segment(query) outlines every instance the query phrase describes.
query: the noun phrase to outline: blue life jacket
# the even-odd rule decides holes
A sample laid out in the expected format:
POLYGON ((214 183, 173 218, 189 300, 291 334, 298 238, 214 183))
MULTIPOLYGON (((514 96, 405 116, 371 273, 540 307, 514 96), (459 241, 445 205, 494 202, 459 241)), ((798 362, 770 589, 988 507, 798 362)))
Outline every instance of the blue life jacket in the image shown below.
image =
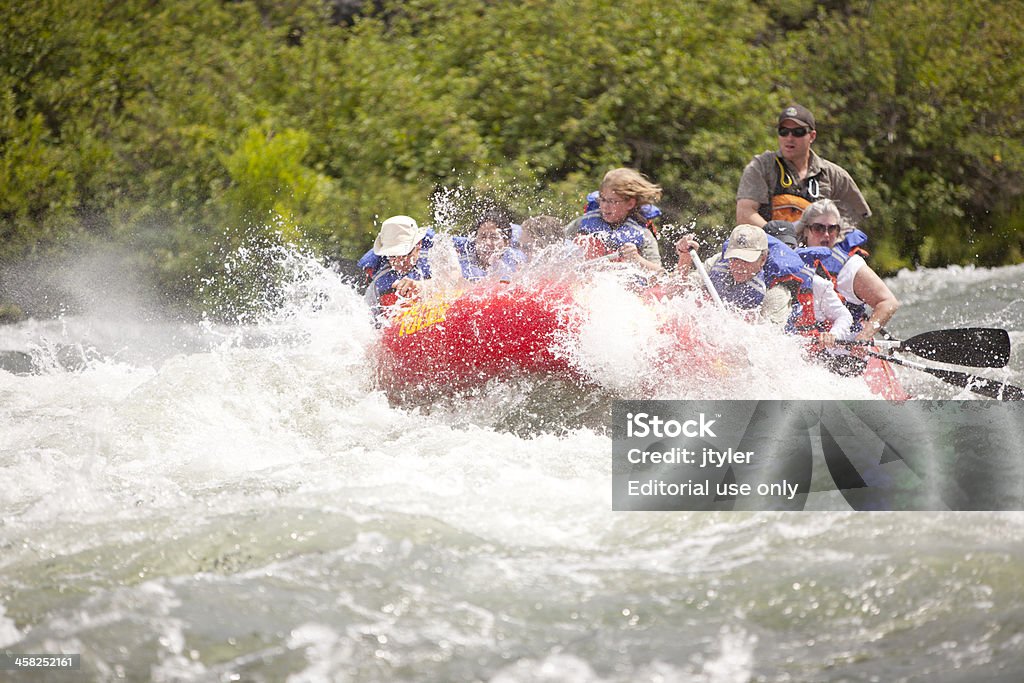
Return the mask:
POLYGON ((791 281, 797 285, 798 289, 807 290, 812 289, 812 281, 813 271, 806 266, 793 249, 774 236, 767 235, 769 254, 763 270, 768 287, 773 286, 782 282, 791 281))
POLYGON ((803 334, 815 329, 823 332, 825 323, 817 323, 814 314, 813 281, 814 271, 807 267, 795 251, 783 242, 772 236, 768 236, 769 248, 769 256, 764 270, 766 279, 770 287, 779 284, 790 287, 794 295, 794 302, 784 329, 789 333, 803 334))
POLYGON ((579 223, 578 232, 584 235, 593 235, 601 239, 610 252, 630 243, 635 244, 640 251, 644 244, 644 236, 643 227, 631 217, 627 218, 619 227, 613 227, 602 218, 599 210, 586 212, 579 223))
POLYGON ((398 280, 407 277, 413 280, 428 280, 431 276, 428 258, 429 251, 433 244, 435 233, 433 229, 429 228, 422 240, 419 258, 411 270, 404 274, 399 274, 392 269, 387 257, 375 254, 372 249, 367 252, 359 259, 358 264, 367 275, 367 286, 366 299, 374 307, 379 301, 381 296, 390 292, 398 280))
POLYGON ((815 269, 820 264, 833 279, 847 262, 851 256, 857 253, 868 254, 862 247, 867 241, 867 235, 858 229, 854 229, 841 241, 836 243, 831 249, 824 247, 801 247, 796 250, 806 264, 815 269))
POLYGON ((767 291, 763 275, 763 269, 752 279, 742 283, 735 282, 730 271, 728 259, 721 258, 714 263, 708 273, 709 278, 723 301, 744 310, 756 309, 761 304, 767 291))
MULTIPOLYGON (((653 235, 657 236, 658 232, 659 221, 664 215, 658 206, 651 204, 642 204, 637 209, 644 220, 643 226, 651 230, 653 235)), ((587 195, 586 199, 585 214, 599 209, 598 197, 600 192, 596 190, 587 195)))
POLYGON ((492 273, 502 277, 510 275, 517 270, 519 266, 526 261, 526 256, 518 249, 510 247, 505 249, 498 263, 493 266, 492 272, 477 262, 474 242, 472 238, 464 236, 456 236, 451 239, 458 256, 463 276, 468 280, 472 281, 479 280, 492 273))
MULTIPOLYGON (((723 300, 745 309, 753 309, 761 304, 768 288, 778 285, 785 285, 793 291, 795 300, 785 328, 787 332, 799 332, 799 322, 806 306, 811 305, 813 293, 813 273, 789 246, 768 234, 768 256, 760 273, 748 283, 737 284, 732 279, 725 253, 728 249, 729 239, 722 246, 722 257, 712 266, 709 276, 723 300)), ((813 319, 813 309, 810 313, 813 319)))
MULTIPOLYGON (((839 273, 846 264, 851 256, 858 253, 868 254, 862 247, 867 241, 867 235, 858 229, 854 229, 841 241, 836 243, 831 249, 827 247, 803 247, 796 249, 797 253, 805 264, 823 276, 831 280, 835 285, 839 273)), ((866 306, 848 300, 839 293, 845 304, 850 311, 854 322, 852 331, 857 332, 861 330, 863 321, 867 316, 866 306)))

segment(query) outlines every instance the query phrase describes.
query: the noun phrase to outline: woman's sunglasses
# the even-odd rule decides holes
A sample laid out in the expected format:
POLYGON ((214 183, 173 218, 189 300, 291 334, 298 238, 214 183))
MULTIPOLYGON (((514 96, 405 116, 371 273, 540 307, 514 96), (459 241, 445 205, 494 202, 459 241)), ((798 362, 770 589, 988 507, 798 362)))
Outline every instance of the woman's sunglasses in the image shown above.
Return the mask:
POLYGON ((840 224, 831 224, 813 223, 808 226, 812 232, 823 234, 827 232, 837 234, 840 232, 840 224))
POLYGON ((810 130, 806 127, 789 128, 787 127, 778 127, 778 135, 781 137, 787 137, 791 135, 798 138, 804 137, 810 130))

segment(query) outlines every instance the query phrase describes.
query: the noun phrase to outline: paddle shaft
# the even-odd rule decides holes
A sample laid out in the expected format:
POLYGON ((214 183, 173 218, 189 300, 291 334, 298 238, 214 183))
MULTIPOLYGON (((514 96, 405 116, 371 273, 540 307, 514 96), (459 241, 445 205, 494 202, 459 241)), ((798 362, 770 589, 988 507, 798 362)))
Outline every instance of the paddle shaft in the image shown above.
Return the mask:
POLYGON ((614 252, 590 259, 584 261, 579 264, 581 267, 585 267, 603 262, 612 260, 620 257, 618 251, 614 252))
POLYGON ((895 357, 869 351, 867 355, 885 360, 900 365, 928 373, 950 384, 964 388, 974 393, 995 399, 1007 401, 1014 400, 1024 400, 1024 389, 1019 387, 983 377, 960 372, 923 365, 895 357))
POLYGON ((709 294, 718 307, 725 307, 705 268, 695 249, 691 248, 689 251, 693 265, 698 272, 709 294))

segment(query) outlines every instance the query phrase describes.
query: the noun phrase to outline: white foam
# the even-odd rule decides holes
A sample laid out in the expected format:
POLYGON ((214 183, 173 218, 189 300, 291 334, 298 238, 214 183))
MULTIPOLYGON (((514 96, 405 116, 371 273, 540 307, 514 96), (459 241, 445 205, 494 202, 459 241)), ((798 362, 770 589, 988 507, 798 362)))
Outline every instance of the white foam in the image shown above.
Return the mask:
POLYGON ((14 621, 5 615, 5 608, 4 604, 0 603, 0 648, 9 647, 20 641, 25 636, 17 628, 14 621))
POLYGON ((491 683, 518 683, 529 680, 533 683, 601 683, 606 680, 598 675, 587 662, 573 655, 558 653, 549 655, 542 659, 522 659, 506 667, 489 679, 491 683))
POLYGON ((874 398, 862 380, 841 378, 805 358, 802 340, 766 323, 751 323, 738 314, 712 307, 690 292, 654 303, 645 302, 639 294, 623 286, 621 278, 598 276, 575 297, 584 314, 578 338, 562 337, 561 346, 584 375, 619 396, 635 398, 799 399, 874 398), (694 341, 682 340, 679 335, 690 335, 694 341))
POLYGON ((287 642, 289 648, 302 651, 308 663, 307 667, 301 671, 290 675, 286 679, 288 683, 317 683, 328 680, 343 683, 354 678, 345 672, 350 668, 346 666, 352 659, 354 650, 352 642, 326 625, 315 623, 308 623, 291 630, 287 642))
POLYGON ((707 683, 745 683, 751 680, 754 673, 754 654, 757 641, 757 637, 748 633, 742 628, 723 626, 719 632, 719 651, 718 656, 704 663, 701 680, 707 683))

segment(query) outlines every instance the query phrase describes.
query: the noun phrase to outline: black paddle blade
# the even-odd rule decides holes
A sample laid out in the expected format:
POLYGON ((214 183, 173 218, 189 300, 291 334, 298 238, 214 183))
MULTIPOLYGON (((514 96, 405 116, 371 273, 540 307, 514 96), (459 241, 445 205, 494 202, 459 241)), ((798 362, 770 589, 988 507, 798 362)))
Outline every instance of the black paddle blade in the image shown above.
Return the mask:
POLYGON ((1010 340, 1006 330, 995 328, 963 328, 932 331, 916 335, 899 343, 899 350, 905 350, 932 361, 966 366, 999 368, 1007 365, 1010 355, 1010 340))
POLYGON ((914 367, 933 375, 948 383, 965 388, 974 393, 995 399, 1007 401, 1015 401, 1024 400, 1024 389, 1016 386, 981 377, 959 372, 915 365, 914 367))

